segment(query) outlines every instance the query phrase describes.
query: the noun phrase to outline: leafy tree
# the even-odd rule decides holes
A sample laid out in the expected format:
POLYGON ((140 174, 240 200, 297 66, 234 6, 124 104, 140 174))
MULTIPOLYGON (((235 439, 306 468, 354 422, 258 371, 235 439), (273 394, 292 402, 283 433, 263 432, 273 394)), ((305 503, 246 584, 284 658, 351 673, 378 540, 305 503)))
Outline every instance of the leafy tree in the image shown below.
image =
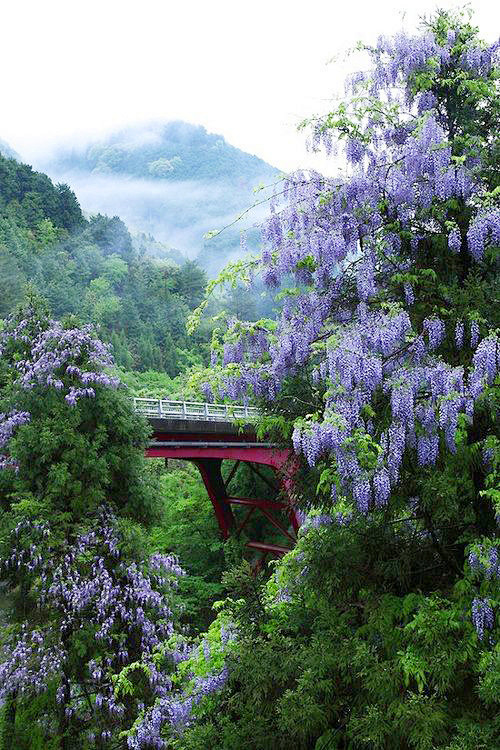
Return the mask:
POLYGON ((131 261, 133 257, 133 247, 130 235, 127 230, 123 222, 116 216, 111 218, 99 214, 91 218, 88 232, 93 241, 96 242, 106 255, 116 255, 127 261, 131 261))
POLYGON ((173 281, 172 290, 182 298, 191 309, 197 307, 203 298, 207 280, 205 272, 193 261, 188 261, 172 272, 173 281))

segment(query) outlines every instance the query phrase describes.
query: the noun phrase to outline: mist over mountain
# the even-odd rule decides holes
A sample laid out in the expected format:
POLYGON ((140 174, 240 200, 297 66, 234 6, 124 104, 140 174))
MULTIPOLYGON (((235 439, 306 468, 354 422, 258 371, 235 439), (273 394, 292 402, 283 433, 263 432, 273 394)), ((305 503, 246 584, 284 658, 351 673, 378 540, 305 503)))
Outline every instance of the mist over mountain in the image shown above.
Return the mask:
POLYGON ((9 144, 0 138, 0 154, 7 158, 12 158, 20 161, 20 156, 15 150, 11 148, 9 144))
MULTIPOLYGON (((208 241, 203 238, 206 232, 226 226, 255 201, 253 190, 258 184, 270 184, 278 178, 279 171, 259 158, 228 144, 222 136, 209 133, 201 126, 177 121, 132 127, 77 147, 62 147, 37 161, 37 167, 43 168, 55 181, 68 183, 76 193, 85 212, 120 216, 133 233, 143 233, 191 258, 195 258, 212 276, 230 259, 240 255, 240 232, 262 218, 262 210, 254 209, 235 227, 208 241)), ((249 234, 249 249, 257 249, 258 231, 249 234)), ((157 245, 154 254, 161 254, 157 245)))

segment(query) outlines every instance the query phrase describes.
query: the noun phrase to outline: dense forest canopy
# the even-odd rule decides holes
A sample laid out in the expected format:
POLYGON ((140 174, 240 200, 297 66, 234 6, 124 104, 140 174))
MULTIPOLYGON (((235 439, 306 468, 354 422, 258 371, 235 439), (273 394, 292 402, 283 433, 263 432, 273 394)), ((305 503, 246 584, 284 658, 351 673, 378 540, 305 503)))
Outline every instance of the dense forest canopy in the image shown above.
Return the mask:
MULTIPOLYGON (((230 264, 202 295, 206 277, 196 264, 148 258, 140 249, 155 239, 134 240, 120 218, 98 214, 86 220, 71 189, 0 155, 0 316, 0 567, 1 575, 0 746, 2 750, 356 750, 487 750, 498 746, 500 663, 498 524, 500 516, 500 438, 498 434, 500 353, 498 309, 500 229, 498 152, 500 44, 485 45, 467 13, 439 12, 413 33, 380 38, 374 46, 360 45, 369 66, 348 79, 346 101, 309 123, 313 148, 344 155, 346 167, 338 178, 303 170, 278 180, 263 227, 261 255, 230 264), (143 459, 150 428, 132 409, 130 393, 151 394, 188 377, 199 395, 259 405, 258 439, 290 449, 295 501, 303 520, 295 549, 265 566, 254 566, 243 535, 223 544, 194 467, 169 467, 143 459)), ((140 143, 158 181, 172 179, 180 152, 157 152, 140 143)), ((265 497, 266 475, 255 480, 240 466, 230 473, 239 497, 265 497)), ((206 143, 203 131, 188 134, 206 143)))
POLYGON ((189 312, 201 299, 206 281, 205 273, 192 261, 183 261, 180 265, 168 258, 162 259, 147 258, 144 246, 150 244, 146 238, 133 239, 121 219, 97 214, 85 220, 75 194, 64 184, 54 185, 45 174, 33 171, 29 166, 0 156, 0 316, 7 316, 21 300, 27 281, 42 293, 56 318, 75 315, 83 322, 90 322, 100 327, 101 335, 112 343, 117 364, 127 369, 164 371, 173 378, 194 363, 201 364, 208 351, 206 331, 194 341, 188 339, 184 322, 189 312))

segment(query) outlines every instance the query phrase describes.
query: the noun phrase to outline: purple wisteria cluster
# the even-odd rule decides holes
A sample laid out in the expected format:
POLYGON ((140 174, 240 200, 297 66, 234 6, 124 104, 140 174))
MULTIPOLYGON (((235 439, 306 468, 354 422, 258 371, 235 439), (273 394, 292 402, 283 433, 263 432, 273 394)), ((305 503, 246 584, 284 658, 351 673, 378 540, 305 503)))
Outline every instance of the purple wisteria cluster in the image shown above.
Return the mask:
MULTIPOLYGON (((461 419, 471 420, 478 399, 500 372, 500 344, 498 336, 476 320, 450 320, 435 312, 422 321, 412 314, 416 296, 408 277, 417 278, 420 261, 434 239, 440 238, 439 252, 449 252, 451 265, 464 255, 466 265, 483 264, 488 249, 500 245, 500 210, 490 203, 482 205, 481 151, 473 146, 457 161, 450 124, 436 93, 415 88, 415 74, 438 75, 449 66, 471 80, 490 75, 499 53, 499 45, 483 48, 471 40, 458 46, 453 34, 443 40, 427 29, 423 35, 381 39, 370 52, 374 68, 351 79, 353 132, 343 124, 340 137, 347 137, 347 177, 327 178, 314 171, 299 171, 283 179, 263 229, 262 270, 265 285, 278 288, 286 277, 295 287, 286 288, 278 325, 260 327, 259 334, 237 321, 228 327, 222 358, 215 351, 213 363, 223 366, 211 385, 224 397, 247 400, 250 394, 274 400, 285 378, 310 366, 315 381, 327 390, 323 416, 298 421, 293 434, 293 447, 313 467, 322 457, 334 461, 342 493, 353 499, 360 512, 385 505, 398 481, 404 457, 412 451, 420 466, 434 466, 442 449, 455 450, 455 435, 461 419), (388 425, 376 427, 369 415, 380 396, 385 396, 390 418, 388 425), (466 207, 469 227, 460 227, 446 214, 448 202, 466 207), (359 445, 363 434, 371 439, 377 455, 374 465, 362 460, 359 445), (450 364, 449 349, 462 350, 464 365, 450 364)), ((331 147, 332 119, 328 116, 315 124, 314 147, 331 147)))
POLYGON ((300 510, 297 514, 300 522, 300 534, 302 535, 306 533, 311 529, 315 529, 334 524, 341 526, 348 526, 352 519, 352 513, 339 511, 333 514, 324 513, 316 514, 307 514, 300 510))
POLYGON ((470 551, 468 559, 469 564, 474 574, 480 577, 493 580, 500 578, 500 560, 498 552, 498 544, 492 543, 488 545, 484 544, 478 544, 470 551))
POLYGON ((66 655, 65 649, 61 645, 57 628, 46 626, 42 628, 30 628, 27 624, 23 624, 14 643, 8 652, 8 656, 0 665, 0 676, 2 687, 0 694, 0 698, 3 702, 10 691, 17 692, 22 695, 27 693, 34 694, 42 692, 46 687, 51 678, 61 673, 63 668, 66 655))
POLYGON ((105 373, 105 369, 113 365, 113 361, 109 347, 98 339, 92 326, 88 325, 78 328, 64 328, 58 321, 49 321, 46 327, 39 329, 30 337, 26 333, 33 328, 32 321, 24 320, 15 325, 7 326, 6 330, 0 334, 0 354, 18 344, 22 355, 15 360, 15 368, 17 372, 16 385, 25 390, 30 390, 37 386, 48 386, 64 392, 67 404, 74 405, 78 399, 95 396, 95 385, 117 388, 120 380, 105 373))
POLYGON ((132 662, 140 662, 147 672, 152 696, 165 698, 173 687, 167 670, 161 669, 155 656, 158 649, 173 633, 170 593, 183 571, 172 555, 153 555, 148 566, 122 561, 119 541, 113 516, 107 508, 102 508, 93 528, 77 535, 63 544, 46 523, 21 523, 12 532, 12 554, 3 563, 4 574, 12 571, 30 581, 40 609, 39 625, 24 624, 18 634, 5 646, 0 671, 0 698, 12 690, 24 696, 43 691, 51 679, 58 678, 57 699, 64 707, 67 717, 96 722, 103 727, 101 738, 125 715, 125 704, 116 696, 114 680, 121 670, 132 662), (65 666, 69 658, 68 643, 82 629, 91 629, 96 643, 96 656, 89 662, 84 692, 65 678, 65 666))
POLYGON ((193 682, 193 687, 188 695, 161 698, 139 719, 133 733, 127 738, 127 746, 132 750, 148 750, 153 747, 157 750, 165 750, 168 746, 162 736, 165 726, 170 725, 175 735, 181 735, 193 722, 193 709, 199 704, 203 697, 219 691, 223 688, 227 681, 228 675, 228 669, 225 665, 221 670, 212 675, 196 677, 193 682))
POLYGON ((357 87, 362 83, 367 83, 371 94, 375 95, 393 87, 401 88, 406 101, 412 103, 417 96, 420 101, 423 97, 427 107, 435 105, 432 92, 425 91, 419 95, 412 86, 414 75, 423 71, 436 74, 453 64, 475 77, 487 76, 491 73, 499 47, 498 42, 486 47, 480 46, 472 38, 458 57, 454 49, 457 42, 457 30, 449 29, 446 39, 440 41, 431 29, 420 35, 412 35, 402 32, 389 37, 380 36, 374 48, 368 48, 374 65, 369 74, 358 73, 350 79, 350 87, 357 87))
MULTIPOLYGON (((193 721, 192 712, 204 696, 221 689, 227 680, 227 666, 209 675, 194 678, 185 693, 174 687, 171 672, 178 664, 191 658, 197 650, 179 635, 172 646, 166 644, 174 633, 172 611, 169 602, 171 592, 184 572, 174 556, 156 553, 149 558, 147 566, 122 561, 113 515, 103 507, 93 529, 81 533, 61 547, 47 522, 20 522, 12 532, 12 553, 2 564, 6 576, 10 572, 27 577, 33 585, 43 621, 45 613, 51 612, 51 620, 43 625, 30 626, 27 622, 5 647, 0 668, 0 701, 12 690, 21 695, 32 695, 44 691, 51 680, 58 679, 57 701, 63 706, 67 718, 101 727, 99 738, 103 744, 115 737, 114 728, 122 727, 127 706, 116 690, 116 677, 133 664, 147 676, 150 706, 138 705, 139 716, 127 740, 128 748, 166 748, 162 735, 167 724, 175 734, 181 733, 193 721), (65 677, 65 666, 69 657, 68 644, 76 634, 91 627, 97 647, 96 657, 89 660, 84 691, 65 677)), ((235 637, 229 627, 221 639, 223 650, 235 637)))
POLYGON ((5 413, 0 413, 0 470, 8 468, 17 468, 16 462, 5 452, 9 441, 17 429, 19 427, 30 421, 30 413, 25 411, 10 410, 12 411, 5 413))
POLYGON ((494 623, 494 612, 488 599, 482 598, 475 598, 472 603, 472 620, 477 632, 479 639, 483 641, 485 634, 485 630, 492 630, 494 623))
POLYGON ((444 336, 444 323, 439 320, 424 321, 424 330, 429 339, 427 344, 424 335, 414 336, 408 315, 404 312, 392 317, 365 311, 360 321, 353 325, 344 325, 335 338, 335 345, 326 349, 326 357, 315 371, 318 379, 327 379, 335 386, 326 402, 323 421, 295 427, 292 443, 297 454, 302 452, 310 466, 314 466, 321 456, 334 456, 342 489, 353 496, 360 510, 366 512, 373 502, 378 507, 386 504, 392 487, 397 483, 406 448, 416 450, 418 463, 423 466, 433 465, 438 458, 441 434, 449 451, 455 451, 455 434, 460 413, 472 416, 475 401, 493 380, 500 369, 500 345, 495 335, 484 338, 474 353, 472 367, 466 377, 463 367, 453 367, 430 353, 438 347, 444 336), (377 437, 380 452, 375 469, 363 469, 359 462, 355 443, 348 439, 358 430, 373 433, 371 421, 363 416, 363 409, 370 405, 378 388, 388 395, 392 417, 392 424, 377 437))

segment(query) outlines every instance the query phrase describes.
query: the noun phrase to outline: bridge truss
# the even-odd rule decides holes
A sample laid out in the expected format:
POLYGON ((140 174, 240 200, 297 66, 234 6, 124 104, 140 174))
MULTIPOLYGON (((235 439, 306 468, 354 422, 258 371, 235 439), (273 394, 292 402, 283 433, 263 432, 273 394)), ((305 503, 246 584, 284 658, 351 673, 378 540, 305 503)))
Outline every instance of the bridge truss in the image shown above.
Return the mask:
POLYGON ((246 546, 260 554, 260 563, 268 556, 282 556, 294 546, 300 522, 293 500, 293 476, 297 468, 297 461, 292 452, 270 443, 257 440, 252 423, 259 413, 251 407, 149 399, 134 399, 135 410, 148 418, 153 430, 152 440, 145 454, 149 457, 190 461, 197 466, 213 506, 222 537, 227 540, 232 534, 239 536, 255 515, 262 515, 284 542, 277 544, 257 539, 247 541, 246 546), (234 496, 229 487, 240 463, 245 463, 264 482, 269 485, 278 499, 272 500, 234 496), (225 480, 222 469, 222 461, 232 461, 233 465, 225 480), (274 470, 274 482, 261 471, 262 465, 270 467, 274 470), (248 422, 240 432, 232 420, 240 418, 248 422), (241 518, 233 511, 238 508, 245 510, 241 518))

